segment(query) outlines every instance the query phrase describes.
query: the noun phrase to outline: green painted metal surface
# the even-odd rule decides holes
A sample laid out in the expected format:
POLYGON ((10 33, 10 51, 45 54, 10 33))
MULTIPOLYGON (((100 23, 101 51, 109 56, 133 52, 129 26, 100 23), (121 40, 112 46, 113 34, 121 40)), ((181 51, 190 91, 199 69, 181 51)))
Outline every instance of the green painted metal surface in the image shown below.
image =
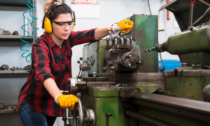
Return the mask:
MULTIPOLYGON (((95 125, 98 126, 137 126, 137 121, 127 118, 124 113, 125 113, 125 110, 129 109, 133 109, 131 106, 127 105, 121 101, 118 97, 108 97, 104 98, 98 97, 89 96, 88 94, 83 94, 82 97, 82 101, 84 106, 88 108, 92 108, 94 110, 95 114, 95 118, 96 120, 95 125), (107 116, 106 115, 107 112, 111 114, 112 116, 109 117, 107 116)), ((92 126, 92 125, 87 123, 85 126, 92 126)))
POLYGON ((140 92, 147 93, 152 93, 158 90, 159 89, 164 89, 164 87, 162 83, 156 82, 137 82, 135 85, 135 87, 140 89, 142 91, 140 92))
POLYGON ((92 43, 88 44, 83 47, 83 57, 84 61, 88 64, 88 70, 87 72, 83 72, 83 77, 88 77, 88 76, 93 74, 93 72, 102 73, 102 68, 106 66, 104 59, 104 54, 106 43, 106 41, 104 40, 100 40, 100 42, 92 43), (92 57, 95 61, 93 65, 91 65, 91 59, 92 57))
POLYGON ((210 51, 210 45, 207 38, 207 26, 203 27, 198 27, 195 29, 191 31, 181 32, 183 33, 172 35, 174 36, 169 37, 168 42, 168 52, 172 54, 181 54, 194 52, 209 51, 210 51))
POLYGON ((98 63, 100 60, 98 58, 98 47, 99 43, 97 42, 93 43, 91 43, 84 46, 83 49, 83 59, 88 65, 88 71, 84 72, 83 73, 83 77, 88 77, 88 76, 93 74, 93 72, 97 72, 98 74, 99 70, 98 67, 98 63))
POLYGON ((139 68, 138 72, 157 72, 158 70, 158 56, 157 52, 145 53, 144 50, 145 49, 153 47, 158 43, 158 23, 157 16, 151 15, 135 15, 131 17, 131 20, 134 21, 134 27, 131 31, 130 35, 135 39, 136 43, 136 45, 138 45, 140 49, 141 57, 143 60, 144 64, 141 66, 139 68))
POLYGON ((193 64, 202 64, 209 65, 210 63, 210 54, 207 52, 196 52, 194 53, 180 54, 179 57, 183 64, 184 63, 188 63, 189 67, 190 66, 193 64))
MULTIPOLYGON (((145 107, 139 106, 138 105, 139 109, 139 112, 145 115, 161 120, 165 122, 167 122, 173 124, 177 126, 209 126, 209 124, 204 122, 199 121, 194 119, 187 118, 182 116, 178 116, 174 114, 169 113, 157 110, 145 107)), ((138 125, 143 126, 149 126, 141 123, 138 125)))
POLYGON ((119 93, 120 87, 113 87, 105 86, 107 87, 103 86, 94 86, 93 88, 89 88, 89 92, 91 96, 100 97, 108 97, 119 96, 119 93))
MULTIPOLYGON (((120 97, 120 89, 125 87, 117 87, 112 84, 113 85, 109 85, 103 86, 104 85, 98 86, 89 86, 87 92, 83 92, 81 96, 82 102, 85 107, 91 109, 93 109, 95 114, 96 120, 96 125, 99 126, 137 126, 138 124, 137 120, 131 119, 126 117, 125 112, 125 111, 129 109, 133 110, 134 108, 128 104, 122 101, 120 97), (106 115, 106 111, 112 114, 112 116, 108 118, 106 115)), ((129 82, 128 81, 127 86, 141 89, 142 92, 147 92, 151 93, 155 91, 160 88, 161 88, 161 84, 157 84, 160 82, 129 82)), ((85 126, 90 126, 90 124, 86 124, 85 126)))
POLYGON ((101 69, 106 66, 104 58, 104 54, 105 50, 106 42, 105 40, 101 40, 98 45, 98 52, 97 57, 98 55, 98 65, 97 63, 98 68, 97 72, 99 73, 103 73, 104 71, 101 69))
MULTIPOLYGON (((83 46, 83 61, 87 63, 88 65, 88 58, 89 54, 88 56, 88 50, 89 44, 87 44, 83 46)), ((88 72, 87 71, 83 71, 82 76, 82 78, 87 77, 88 77, 88 72)), ((89 70, 89 67, 88 68, 89 70)))
MULTIPOLYGON (((133 105, 131 107, 128 103, 130 102, 124 102, 122 99, 127 96, 126 93, 124 95, 121 89, 128 89, 124 87, 120 88, 121 87, 98 86, 92 86, 87 88, 89 88, 88 94, 87 92, 82 93, 82 101, 83 105, 87 108, 93 109, 95 114, 96 120, 96 126, 149 126, 142 123, 132 119, 126 117, 125 115, 125 111, 128 110, 133 110, 145 115, 174 125, 181 126, 207 126, 210 124, 193 119, 166 112, 154 109, 141 106, 137 106, 133 105), (106 115, 107 111, 113 115, 111 117, 107 117, 106 115)), ((152 84, 147 83, 147 84, 143 82, 133 84, 142 91, 142 87, 146 87, 144 86, 147 85, 150 87, 154 86, 154 87, 150 89, 151 91, 155 88, 154 83, 152 84)), ((197 85, 197 87, 195 84, 194 89, 200 90, 201 87, 197 85)), ((180 87, 177 84, 176 80, 169 80, 175 82, 172 85, 176 84, 176 87, 180 87)), ((185 88, 191 90, 189 86, 186 85, 185 88)), ((206 82, 210 82, 210 78, 209 77, 206 81, 206 82)), ((85 126, 91 126, 91 124, 85 124, 85 126)), ((198 95, 193 94, 196 98, 198 95)), ((198 83, 203 82, 197 80, 198 83)), ((194 84, 195 83, 192 83, 192 88, 194 84)), ((183 81, 185 81, 184 78, 183 81)), ((191 80, 194 81, 196 80, 191 80)), ((144 91, 147 92, 149 91, 144 91)))
POLYGON ((198 77, 166 77, 165 80, 165 95, 173 96, 178 97, 192 99, 203 101, 203 88, 209 83, 205 81, 210 79, 210 77, 207 78, 207 77, 202 78, 198 77))
POLYGON ((88 60, 87 58, 89 66, 88 73, 90 75, 94 74, 93 73, 93 72, 97 72, 98 70, 97 66, 98 62, 97 50, 98 48, 97 49, 98 45, 98 42, 93 43, 89 44, 88 49, 88 60))
POLYGON ((165 95, 178 97, 191 99, 203 101, 204 100, 203 91, 204 87, 209 84, 210 84, 210 70, 198 69, 194 69, 191 67, 186 67, 188 68, 182 67, 180 68, 178 68, 174 71, 168 71, 164 72, 165 80, 165 95))
MULTIPOLYGON (((111 97, 116 96, 114 97, 119 97, 119 92, 121 88, 121 87, 117 87, 113 85, 112 86, 108 86, 109 85, 105 86, 99 86, 89 87, 89 95, 96 97, 111 97)), ((122 88, 125 87, 133 88, 137 88, 141 90, 141 92, 146 93, 152 93, 158 90, 159 89, 164 88, 162 83, 160 82, 128 82, 124 82, 125 85, 123 85, 122 88)))

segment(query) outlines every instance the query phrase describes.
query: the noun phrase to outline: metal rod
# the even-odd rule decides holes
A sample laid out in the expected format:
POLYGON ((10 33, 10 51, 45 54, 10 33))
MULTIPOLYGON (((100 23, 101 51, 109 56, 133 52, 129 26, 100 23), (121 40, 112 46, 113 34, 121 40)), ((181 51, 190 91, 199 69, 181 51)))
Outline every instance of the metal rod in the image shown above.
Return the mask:
POLYGON ((29 35, 28 34, 27 32, 31 33, 28 31, 28 27, 27 23, 28 25, 28 20, 27 19, 23 17, 23 23, 25 26, 24 27, 25 31, 23 31, 25 36, 29 35))
POLYGON ((65 94, 69 94, 69 91, 67 90, 61 90, 61 93, 65 94))
POLYGON ((115 45, 115 37, 113 37, 112 40, 112 45, 115 45))
POLYGON ((108 47, 109 45, 109 38, 106 38, 106 43, 108 47))
POLYGON ((76 77, 79 77, 81 71, 80 69, 78 76, 76 77))
POLYGON ((149 0, 147 0, 150 13, 150 15, 152 15, 151 11, 150 4, 149 0))
POLYGON ((117 36, 117 44, 121 44, 121 41, 120 36, 117 36))
POLYGON ((132 45, 132 40, 133 40, 131 35, 130 38, 130 45, 132 45))
POLYGON ((78 103, 79 115, 79 119, 80 117, 79 122, 80 124, 78 125, 83 126, 83 116, 84 118, 83 113, 82 104, 80 99, 78 97, 78 103))
POLYGON ((65 115, 64 126, 67 126, 67 119, 68 115, 67 114, 67 109, 69 108, 66 108, 65 111, 65 115))
MULTIPOLYGON (((75 118, 71 117, 68 117, 65 119, 69 120, 73 120, 75 118)), ((76 118, 79 119, 79 117, 76 118)))
POLYGON ((189 20, 190 18, 189 22, 189 26, 192 26, 193 22, 193 10, 195 5, 195 1, 191 0, 190 3, 190 16, 189 20))
POLYGON ((127 38, 128 37, 124 36, 124 45, 127 45, 127 38))
POLYGON ((73 126, 77 126, 77 117, 76 119, 77 116, 76 111, 76 107, 74 107, 73 112, 73 126))
POLYGON ((210 7, 210 4, 209 4, 206 2, 202 0, 196 0, 203 4, 209 7, 210 7))
MULTIPOLYGON (((170 13, 168 9, 167 12, 167 20, 170 20, 170 13)), ((167 0, 167 4, 170 3, 170 0, 167 0)))
POLYGON ((131 110, 127 110, 126 113, 127 116, 133 119, 139 120, 138 121, 143 123, 147 125, 154 126, 175 126, 175 125, 167 123, 168 122, 164 122, 160 120, 158 120, 156 119, 142 114, 135 112, 131 110))

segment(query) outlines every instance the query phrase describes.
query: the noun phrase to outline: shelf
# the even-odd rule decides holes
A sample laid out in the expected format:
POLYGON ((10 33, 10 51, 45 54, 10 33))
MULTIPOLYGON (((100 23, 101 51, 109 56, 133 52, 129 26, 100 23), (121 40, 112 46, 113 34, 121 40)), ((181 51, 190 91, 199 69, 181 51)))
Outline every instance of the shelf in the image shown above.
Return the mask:
MULTIPOLYGON (((0 35, 0 42, 23 42, 19 39, 24 36, 18 35, 0 35)), ((33 40, 33 36, 30 36, 23 39, 26 40, 28 42, 32 42, 33 40)))
POLYGON ((8 6, 2 6, 0 3, 0 11, 26 11, 30 9, 31 8, 26 7, 22 7, 8 6))
MULTIPOLYGON (((25 0, 0 0, 0 10, 12 11, 16 11, 14 10, 19 11, 23 11, 31 9, 28 7, 27 6, 25 2, 27 1, 25 0)), ((34 0, 30 0, 32 4, 33 1, 34 0)))
POLYGON ((1 111, 0 109, 0 114, 4 114, 13 113, 17 113, 17 110, 15 109, 16 110, 12 109, 2 109, 1 111))
POLYGON ((23 78, 28 77, 29 72, 27 71, 29 70, 23 70, 9 71, 0 70, 0 78, 23 78))
POLYGON ((21 74, 26 73, 24 74, 28 73, 27 74, 29 73, 28 70, 20 70, 10 71, 12 70, 8 71, 0 70, 0 74, 21 74))

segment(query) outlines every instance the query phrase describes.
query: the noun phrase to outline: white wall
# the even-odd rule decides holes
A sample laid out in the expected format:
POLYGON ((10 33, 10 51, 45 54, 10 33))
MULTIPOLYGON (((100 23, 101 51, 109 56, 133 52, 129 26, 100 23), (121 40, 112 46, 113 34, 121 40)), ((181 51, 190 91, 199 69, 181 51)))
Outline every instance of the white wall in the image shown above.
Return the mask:
MULTIPOLYGON (((130 16, 134 14, 149 14, 149 10, 148 5, 146 0, 99 0, 100 4, 100 19, 76 19, 76 26, 74 30, 76 31, 80 30, 84 30, 98 27, 99 28, 108 26, 112 24, 130 16)), ((8 64, 10 67, 15 66, 22 67, 28 64, 25 59, 21 57, 22 51, 17 47, 0 47, 0 66, 3 64, 8 64)), ((22 35, 23 33, 20 28, 23 24, 23 19, 22 14, 23 12, 0 11, 0 16, 5 18, 0 18, 0 28, 6 29, 10 31, 18 30, 22 35)), ((173 14, 170 14, 171 19, 168 22, 166 19, 166 12, 165 10, 160 13, 160 18, 162 21, 166 31, 159 32, 159 42, 161 43, 166 41, 170 35, 180 32, 180 28, 175 28, 174 25, 175 20, 173 14)), ((73 77, 76 77, 79 71, 79 66, 76 61, 82 56, 82 51, 83 45, 80 45, 73 47, 72 68, 73 73, 73 77)), ((43 6, 44 0, 37 0, 37 16, 39 20, 37 21, 37 25, 40 29, 38 32, 38 36, 44 32, 41 28, 42 21, 43 15, 43 6)), ((157 15, 159 8, 163 5, 161 0, 150 0, 151 9, 153 15, 157 15)), ((179 58, 168 53, 162 53, 162 59, 177 59, 179 58)), ((55 126, 63 125, 63 121, 59 118, 57 122, 56 120, 55 126)), ((68 4, 70 5, 70 0, 63 0, 68 4)))

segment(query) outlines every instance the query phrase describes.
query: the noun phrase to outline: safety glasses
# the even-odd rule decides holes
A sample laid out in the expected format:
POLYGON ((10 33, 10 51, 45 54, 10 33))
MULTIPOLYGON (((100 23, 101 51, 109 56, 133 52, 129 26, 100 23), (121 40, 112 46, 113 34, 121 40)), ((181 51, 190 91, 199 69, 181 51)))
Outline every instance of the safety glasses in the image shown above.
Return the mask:
POLYGON ((59 22, 53 21, 54 23, 60 26, 65 26, 65 24, 69 25, 69 26, 73 24, 74 21, 63 22, 59 22))

